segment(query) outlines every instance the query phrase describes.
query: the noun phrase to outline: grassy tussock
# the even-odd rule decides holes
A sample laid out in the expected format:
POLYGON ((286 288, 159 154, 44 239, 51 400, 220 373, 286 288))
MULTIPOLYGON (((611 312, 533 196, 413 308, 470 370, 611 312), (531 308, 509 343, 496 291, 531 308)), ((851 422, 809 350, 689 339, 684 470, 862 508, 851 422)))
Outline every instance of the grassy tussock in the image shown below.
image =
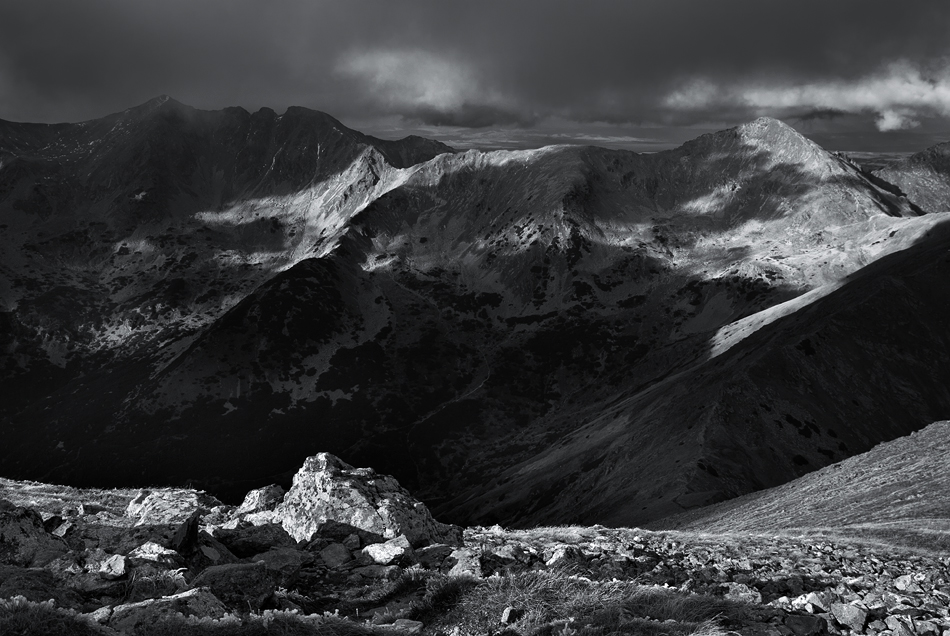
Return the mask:
MULTIPOLYGON (((429 634, 440 631, 476 635, 500 632, 504 627, 499 621, 507 606, 520 611, 520 618, 510 627, 527 636, 604 636, 608 634, 636 633, 645 636, 726 636, 727 632, 719 626, 722 620, 741 618, 744 606, 719 598, 688 594, 669 589, 642 586, 632 581, 593 581, 565 570, 554 569, 526 572, 478 580, 468 576, 450 576, 410 570, 401 577, 369 592, 359 601, 375 604, 425 588, 424 596, 410 606, 407 618, 423 621, 429 634)), ((178 616, 164 618, 143 628, 134 636, 370 636, 381 632, 369 625, 333 615, 303 615, 295 611, 266 611, 260 614, 213 619, 178 616)), ((105 633, 101 627, 70 610, 56 609, 51 602, 37 604, 22 598, 0 601, 0 635, 89 636, 105 633)))
POLYGON ((631 581, 614 581, 598 582, 556 570, 543 570, 490 578, 464 589, 456 600, 454 607, 437 620, 433 626, 447 630, 457 625, 463 634, 482 634, 500 630, 500 617, 507 606, 524 612, 514 626, 521 633, 542 636, 546 634, 590 634, 625 633, 717 636, 726 632, 717 627, 716 619, 722 616, 738 616, 742 611, 741 606, 711 597, 686 594, 661 588, 648 588, 631 581))
POLYGON ((146 630, 135 636, 370 636, 373 632, 365 626, 333 616, 305 616, 292 612, 268 610, 259 615, 252 615, 241 618, 232 615, 218 620, 177 617, 163 620, 151 626, 146 630))
POLYGON ((0 599, 0 634, 7 636, 100 636, 103 631, 72 611, 54 607, 52 601, 38 603, 26 600, 23 596, 7 599, 0 599))

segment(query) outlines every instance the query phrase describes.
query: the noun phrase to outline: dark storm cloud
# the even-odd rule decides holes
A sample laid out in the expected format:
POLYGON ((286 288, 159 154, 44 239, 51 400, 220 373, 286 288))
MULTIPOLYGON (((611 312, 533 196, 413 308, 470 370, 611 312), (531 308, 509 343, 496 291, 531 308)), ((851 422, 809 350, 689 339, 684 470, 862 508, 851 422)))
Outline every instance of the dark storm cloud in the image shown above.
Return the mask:
POLYGON ((169 0, 159 3, 95 0, 5 2, 0 10, 0 118, 27 120, 77 120, 119 110, 162 93, 202 108, 302 105, 325 110, 348 121, 368 121, 391 114, 424 124, 485 128, 496 125, 527 126, 551 117, 570 121, 673 125, 737 122, 760 114, 807 118, 834 112, 866 117, 882 130, 894 130, 950 116, 950 10, 944 0, 872 1, 663 0, 562 2, 553 0, 455 2, 346 0, 342 2, 217 0, 169 0))

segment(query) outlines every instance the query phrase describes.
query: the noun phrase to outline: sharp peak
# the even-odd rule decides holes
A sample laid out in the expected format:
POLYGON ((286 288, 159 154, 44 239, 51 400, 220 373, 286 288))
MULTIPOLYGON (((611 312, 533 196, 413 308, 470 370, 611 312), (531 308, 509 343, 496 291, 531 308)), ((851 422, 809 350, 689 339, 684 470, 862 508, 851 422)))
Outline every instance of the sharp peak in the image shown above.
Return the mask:
POLYGON ((147 101, 137 106, 127 109, 129 111, 153 111, 162 108, 176 107, 193 108, 178 101, 166 94, 162 94, 147 101))
POLYGON ((780 120, 770 117, 764 116, 735 127, 707 134, 693 141, 705 140, 705 143, 719 144, 731 139, 739 139, 745 142, 750 142, 760 146, 782 146, 790 144, 802 146, 817 146, 791 126, 780 120))
POLYGON ((795 128, 778 119, 770 117, 764 116, 733 128, 736 132, 745 136, 751 136, 760 137, 766 134, 772 134, 779 133, 787 135, 792 135, 806 139, 795 128))

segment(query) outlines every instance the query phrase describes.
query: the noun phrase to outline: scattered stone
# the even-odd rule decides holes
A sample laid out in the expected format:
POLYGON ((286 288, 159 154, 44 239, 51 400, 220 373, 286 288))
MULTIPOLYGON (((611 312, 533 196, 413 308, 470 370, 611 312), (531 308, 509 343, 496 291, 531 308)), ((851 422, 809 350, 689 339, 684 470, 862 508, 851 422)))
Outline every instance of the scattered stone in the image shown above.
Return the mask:
POLYGON ((863 632, 868 618, 868 612, 862 608, 852 604, 838 603, 832 603, 830 609, 831 613, 837 622, 843 626, 847 626, 853 631, 859 633, 863 632))
POLYGON ((821 596, 813 592, 809 592, 798 597, 792 601, 792 607, 796 609, 808 611, 809 613, 826 612, 829 610, 830 604, 821 596))
POLYGON ((107 624, 114 610, 110 607, 101 607, 87 614, 88 618, 99 624, 107 624))
POLYGON ((120 632, 133 633, 143 631, 163 618, 179 614, 186 616, 217 619, 224 617, 228 609, 212 592, 205 588, 196 588, 179 594, 141 601, 136 603, 121 605, 114 608, 108 620, 109 627, 120 632))
POLYGON ((894 636, 915 636, 915 632, 913 622, 911 618, 906 616, 892 615, 886 618, 885 623, 894 636))
POLYGON ((473 549, 467 548, 460 548, 453 551, 444 561, 441 570, 451 576, 469 575, 478 578, 482 578, 482 573, 481 562, 479 556, 473 549))
POLYGON ((521 618, 524 614, 523 610, 508 605, 503 612, 500 621, 502 625, 511 625, 521 618))
POLYGON ((187 556, 193 553, 197 546, 198 539, 199 525, 201 514, 199 510, 195 510, 177 529, 171 543, 170 547, 183 556, 187 556))
POLYGON ((234 563, 239 560, 226 546, 204 531, 199 531, 196 548, 188 558, 188 564, 193 570, 198 571, 205 569, 207 567, 234 563))
POLYGON ((98 504, 90 503, 80 503, 77 511, 79 516, 96 515, 102 512, 108 512, 107 508, 98 504))
POLYGON ((545 559, 545 566, 550 567, 567 566, 578 561, 583 560, 584 556, 582 552, 575 546, 557 546, 551 553, 549 557, 545 559))
POLYGON ((383 543, 371 544, 362 549, 362 553, 371 559, 375 563, 379 565, 388 565, 407 562, 412 558, 413 551, 409 541, 404 534, 383 543))
POLYGON ((784 624, 792 631, 795 636, 816 636, 827 632, 827 623, 823 618, 812 615, 800 615, 792 614, 785 617, 784 624))
POLYGON ((352 552, 360 549, 362 542, 358 534, 354 533, 349 535, 343 539, 342 543, 346 548, 352 552))
POLYGON ((322 453, 307 459, 294 478, 292 487, 276 510, 284 528, 297 540, 309 540, 324 522, 331 519, 381 536, 387 540, 404 534, 413 546, 421 546, 433 543, 462 544, 462 528, 436 522, 423 503, 415 499, 390 476, 380 475, 368 468, 354 468, 333 455, 322 453))
POLYGON ((43 513, 41 516, 43 520, 43 527, 47 532, 52 533, 64 523, 65 519, 61 516, 57 514, 47 514, 43 513))
POLYGON ((444 544, 435 544, 415 550, 415 556, 416 562, 426 569, 439 570, 446 559, 453 552, 455 548, 444 544))
POLYGON ((126 577, 129 571, 130 567, 129 561, 127 557, 122 555, 114 555, 101 564, 99 570, 99 574, 103 579, 111 581, 121 579, 126 577))
POLYGON ((172 569, 184 566, 185 562, 181 555, 177 552, 154 542, 149 541, 131 551, 128 555, 134 565, 140 562, 149 562, 164 566, 172 569))
POLYGON ((320 551, 319 554, 324 563, 331 568, 336 568, 353 560, 352 554, 340 543, 333 543, 320 551))
POLYGON ((754 588, 742 583, 731 582, 726 584, 726 589, 725 598, 741 602, 760 604, 762 601, 762 596, 760 592, 754 588))
POLYGON ((924 591, 914 580, 913 575, 909 574, 905 574, 897 577, 894 581, 895 588, 901 591, 911 593, 919 593, 924 591))
POLYGON ((496 548, 492 549, 492 554, 501 559, 523 563, 528 563, 531 559, 530 553, 520 546, 512 544, 505 544, 496 548))
POLYGON ((915 631, 918 636, 939 636, 942 632, 941 628, 933 621, 924 620, 922 621, 915 621, 914 625, 915 631))

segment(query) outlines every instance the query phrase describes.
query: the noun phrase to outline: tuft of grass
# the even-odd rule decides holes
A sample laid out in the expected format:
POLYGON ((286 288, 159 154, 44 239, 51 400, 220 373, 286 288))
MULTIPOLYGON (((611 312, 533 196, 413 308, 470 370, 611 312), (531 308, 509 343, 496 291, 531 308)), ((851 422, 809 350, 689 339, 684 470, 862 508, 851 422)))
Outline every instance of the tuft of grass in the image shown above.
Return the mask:
POLYGON ((407 618, 420 621, 427 624, 438 617, 444 615, 456 607, 469 591, 478 585, 478 581, 470 575, 449 576, 445 575, 433 575, 426 582, 426 589, 424 597, 419 601, 414 602, 410 608, 407 618))
POLYGON ((6 599, 0 599, 0 634, 12 636, 100 636, 104 633, 102 629, 83 618, 73 611, 55 607, 51 601, 41 602, 32 602, 21 596, 6 599))
POLYGON ((362 625, 334 615, 301 615, 292 611, 268 610, 259 615, 250 615, 242 619, 232 615, 219 619, 188 617, 179 615, 164 618, 134 636, 372 636, 372 630, 362 625))
POLYGON ((395 598, 405 596, 423 588, 431 573, 423 569, 410 568, 402 572, 399 577, 377 586, 371 586, 359 596, 347 602, 341 610, 350 613, 356 610, 372 608, 382 605, 395 598))
POLYGON ((677 636, 716 636, 727 633, 719 627, 717 620, 721 617, 739 618, 744 612, 743 606, 719 598, 689 594, 664 588, 644 587, 632 581, 593 581, 587 578, 554 569, 526 572, 494 577, 467 586, 456 584, 457 595, 451 608, 433 622, 432 627, 447 629, 457 625, 462 634, 481 634, 499 631, 502 612, 509 606, 521 611, 522 615, 513 627, 520 633, 541 636, 555 635, 576 636, 630 632, 646 634, 669 634, 677 636))

